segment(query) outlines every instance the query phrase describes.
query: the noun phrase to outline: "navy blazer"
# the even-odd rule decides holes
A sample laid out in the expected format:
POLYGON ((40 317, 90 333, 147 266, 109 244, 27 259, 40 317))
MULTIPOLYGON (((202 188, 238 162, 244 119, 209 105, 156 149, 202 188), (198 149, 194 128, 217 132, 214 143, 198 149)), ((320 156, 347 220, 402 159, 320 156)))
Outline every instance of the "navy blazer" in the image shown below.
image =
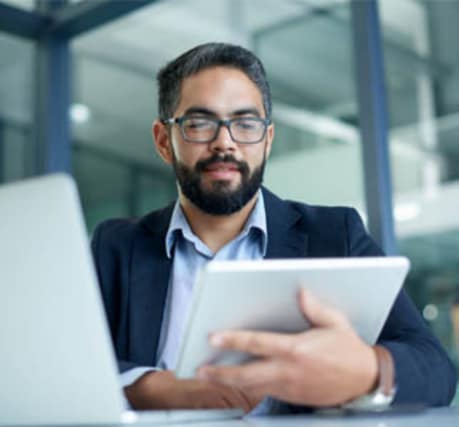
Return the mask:
MULTIPOLYGON (((92 248, 112 339, 121 373, 136 366, 156 366, 156 356, 172 262, 166 255, 165 238, 173 208, 173 204, 161 210, 155 211, 137 220, 109 220, 98 226, 93 237, 92 248)), ((266 258, 374 256, 383 254, 366 232, 357 212, 352 208, 311 206, 295 202, 281 200, 267 190, 263 189, 267 219, 268 241, 266 258)), ((397 298, 379 338, 378 343, 387 347, 393 355, 395 363, 397 390, 394 402, 421 402, 431 405, 444 405, 450 402, 455 393, 456 379, 455 369, 440 344, 427 327, 407 295, 403 290, 397 298)))

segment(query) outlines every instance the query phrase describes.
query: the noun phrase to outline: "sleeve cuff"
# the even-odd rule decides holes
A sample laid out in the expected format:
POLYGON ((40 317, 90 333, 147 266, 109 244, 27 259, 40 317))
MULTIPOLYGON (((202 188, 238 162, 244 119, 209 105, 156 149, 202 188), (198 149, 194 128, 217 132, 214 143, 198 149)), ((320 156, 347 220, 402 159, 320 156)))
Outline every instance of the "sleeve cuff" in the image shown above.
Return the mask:
POLYGON ((136 380, 146 373, 150 371, 159 371, 163 370, 157 367, 137 367, 132 369, 131 369, 119 375, 120 383, 121 387, 123 388, 128 386, 135 382, 136 380))

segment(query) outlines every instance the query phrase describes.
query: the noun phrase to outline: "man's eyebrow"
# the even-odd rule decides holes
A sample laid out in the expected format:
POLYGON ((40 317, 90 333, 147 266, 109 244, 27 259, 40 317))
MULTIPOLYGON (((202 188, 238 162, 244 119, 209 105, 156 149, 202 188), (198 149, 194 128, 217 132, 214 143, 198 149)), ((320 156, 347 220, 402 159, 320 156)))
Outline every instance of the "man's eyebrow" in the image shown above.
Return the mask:
POLYGON ((213 116, 217 117, 217 113, 204 107, 196 106, 192 107, 191 107, 186 110, 185 109, 184 115, 200 114, 204 115, 213 116))
MULTIPOLYGON (((197 106, 193 106, 184 111, 184 115, 200 114, 210 116, 216 117, 220 116, 216 112, 205 107, 197 106)), ((258 117, 262 116, 257 108, 250 107, 248 108, 244 108, 232 111, 228 116, 234 116, 253 115, 258 117)))
POLYGON ((261 115, 258 109, 254 108, 246 108, 242 109, 236 110, 231 113, 231 116, 250 115, 253 115, 258 117, 262 116, 261 115))

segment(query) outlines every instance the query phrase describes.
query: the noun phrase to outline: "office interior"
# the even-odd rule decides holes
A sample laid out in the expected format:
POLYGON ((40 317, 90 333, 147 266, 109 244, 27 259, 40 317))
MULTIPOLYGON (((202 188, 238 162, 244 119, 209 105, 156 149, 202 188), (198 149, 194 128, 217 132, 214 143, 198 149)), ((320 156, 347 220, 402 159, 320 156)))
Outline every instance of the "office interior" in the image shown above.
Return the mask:
POLYGON ((389 253, 400 253, 410 258, 412 268, 405 286, 425 319, 459 367, 459 51, 453 42, 459 39, 459 1, 447 0, 372 0, 357 2, 346 0, 166 0, 114 1, 70 0, 64 1, 0 0, 0 184, 61 170, 72 174, 78 183, 89 236, 99 222, 109 217, 137 216, 162 206, 176 197, 176 187, 172 171, 163 163, 153 148, 150 127, 157 115, 155 75, 159 68, 182 51, 204 42, 221 41, 240 44, 253 50, 264 62, 272 90, 276 135, 264 185, 283 197, 313 204, 356 206, 371 231, 384 229, 376 238, 389 253), (380 142, 389 155, 376 161, 386 178, 378 186, 379 172, 368 165, 368 146, 376 153, 380 142), (355 9, 368 6, 379 24, 368 34, 355 9), (381 66, 382 80, 357 73, 376 60, 381 66), (378 35, 380 41, 367 52, 358 49, 359 43, 378 35), (376 110, 368 112, 362 104, 365 99, 377 100, 376 110), (384 233, 394 236, 393 243, 384 241, 384 233), (371 118, 387 126, 378 129, 371 118), (379 216, 373 212, 383 210, 388 213, 379 216), (361 132, 366 125, 369 137, 361 132))

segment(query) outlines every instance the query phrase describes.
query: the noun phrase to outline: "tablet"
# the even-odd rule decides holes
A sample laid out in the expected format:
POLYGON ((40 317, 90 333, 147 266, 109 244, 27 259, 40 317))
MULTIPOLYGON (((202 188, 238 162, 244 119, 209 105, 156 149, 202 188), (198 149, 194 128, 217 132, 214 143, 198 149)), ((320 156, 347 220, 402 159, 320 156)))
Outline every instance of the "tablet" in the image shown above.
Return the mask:
POLYGON ((211 261, 197 276, 187 324, 185 328, 175 374, 180 378, 189 378, 194 376, 197 368, 205 364, 238 364, 248 360, 248 354, 216 350, 209 345, 208 339, 210 332, 233 329, 240 329, 290 333, 304 332, 309 326, 299 308, 297 300, 299 288, 303 286, 311 291, 323 302, 336 308, 345 314, 361 338, 369 344, 375 344, 409 269, 409 260, 404 257, 360 257, 356 258, 292 259, 249 261, 211 261))

